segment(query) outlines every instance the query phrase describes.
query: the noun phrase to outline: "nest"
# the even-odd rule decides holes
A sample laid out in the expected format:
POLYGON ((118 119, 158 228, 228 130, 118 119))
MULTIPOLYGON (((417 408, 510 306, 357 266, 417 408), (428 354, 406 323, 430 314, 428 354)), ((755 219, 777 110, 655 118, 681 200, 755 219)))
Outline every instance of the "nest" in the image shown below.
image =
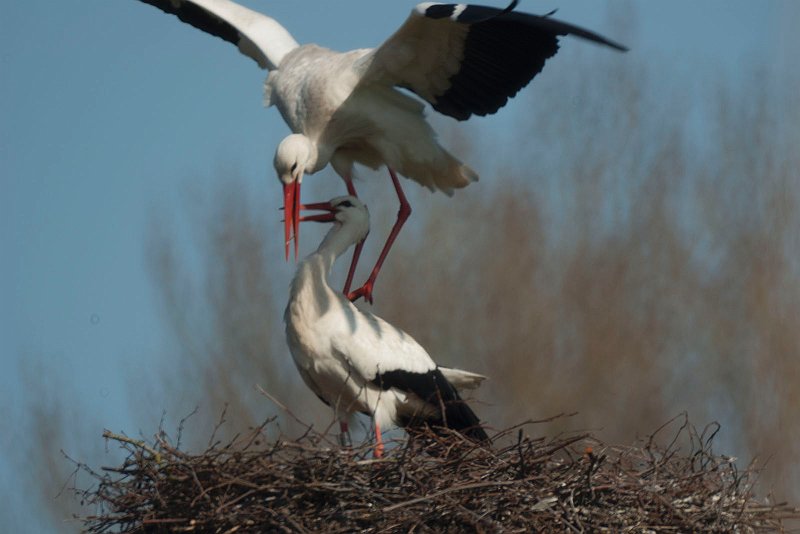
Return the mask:
POLYGON ((395 443, 381 459, 373 459, 371 444, 345 449, 333 444, 331 437, 310 430, 299 439, 267 440, 266 433, 278 427, 273 420, 227 443, 214 442, 203 454, 189 454, 172 445, 163 431, 149 443, 106 432, 103 436, 125 449, 127 457, 121 466, 96 471, 85 465, 79 467, 94 479, 90 489, 75 489, 96 514, 80 518, 88 532, 218 532, 437 532, 628 531, 645 532, 762 532, 783 530, 786 519, 800 517, 796 508, 756 501, 753 492, 756 469, 738 470, 733 458, 713 454, 711 445, 718 426, 710 425, 700 433, 684 419, 675 421, 633 446, 609 446, 585 433, 550 438, 526 436, 536 425, 533 421, 494 435, 493 446, 476 444, 454 432, 421 430, 395 443))

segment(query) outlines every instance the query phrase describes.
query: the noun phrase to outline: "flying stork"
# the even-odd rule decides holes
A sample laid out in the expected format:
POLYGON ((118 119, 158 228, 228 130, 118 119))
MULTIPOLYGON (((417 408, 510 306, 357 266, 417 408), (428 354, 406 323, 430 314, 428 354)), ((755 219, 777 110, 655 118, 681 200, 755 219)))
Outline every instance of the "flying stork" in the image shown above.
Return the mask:
POLYGON ((352 301, 362 297, 371 304, 373 287, 381 267, 411 209, 397 177, 397 172, 432 190, 440 190, 448 194, 477 180, 478 175, 437 143, 436 134, 424 118, 424 103, 397 89, 409 89, 441 113, 460 120, 494 113, 541 71, 546 60, 557 52, 559 36, 572 35, 625 52, 625 47, 587 30, 544 16, 515 12, 516 0, 504 9, 476 5, 427 2, 417 5, 403 25, 379 47, 339 53, 314 44, 299 45, 284 27, 273 19, 228 0, 142 0, 199 29, 230 42, 270 72, 265 83, 265 104, 276 106, 293 133, 278 145, 273 164, 283 185, 285 217, 285 254, 287 259, 292 238, 297 258, 300 190, 304 175, 316 173, 330 163, 345 182, 349 195, 357 195, 351 179, 354 162, 375 169, 386 165, 401 206, 397 218, 373 269, 364 285, 350 293, 350 288, 363 242, 356 247, 343 291, 352 301))
POLYGON ((329 287, 328 276, 336 259, 352 245, 363 241, 369 230, 369 215, 366 207, 356 196, 337 197, 328 203, 309 204, 300 208, 324 209, 322 214, 301 216, 299 220, 335 223, 317 250, 300 262, 291 285, 290 296, 285 312, 287 341, 294 361, 305 383, 319 398, 332 407, 340 423, 342 443, 350 442, 346 424, 353 413, 360 412, 373 416, 376 441, 375 456, 380 457, 383 448, 381 430, 393 425, 412 427, 425 423, 451 428, 477 441, 487 441, 488 437, 476 415, 460 397, 456 388, 476 388, 485 376, 461 370, 439 367, 420 344, 408 334, 373 314, 360 310, 342 294, 329 287))

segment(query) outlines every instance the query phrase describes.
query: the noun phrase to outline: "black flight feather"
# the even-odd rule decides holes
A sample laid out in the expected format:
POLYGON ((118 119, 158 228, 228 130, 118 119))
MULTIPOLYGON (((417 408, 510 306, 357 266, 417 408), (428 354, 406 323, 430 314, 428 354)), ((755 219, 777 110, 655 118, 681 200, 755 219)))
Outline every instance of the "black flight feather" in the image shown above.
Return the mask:
POLYGON ((241 36, 238 31, 230 24, 195 4, 185 1, 174 2, 173 0, 139 0, 144 3, 149 4, 169 14, 177 16, 181 21, 209 34, 213 35, 238 46, 241 36))
MULTIPOLYGON (((464 44, 464 54, 459 71, 450 78, 450 87, 436 96, 432 103, 434 110, 463 121, 474 114, 483 116, 494 113, 531 81, 543 68, 546 60, 558 52, 558 36, 574 35, 624 52, 627 48, 588 30, 550 18, 551 12, 544 16, 515 12, 516 0, 504 9, 484 6, 466 5, 454 22, 470 25, 464 44)), ((423 14, 427 17, 436 19, 451 18, 459 5, 453 4, 436 4, 427 8, 423 14)))
POLYGON ((480 420, 437 367, 425 373, 417 373, 400 370, 394 370, 378 374, 371 382, 384 390, 393 388, 412 393, 431 405, 437 410, 438 416, 433 419, 425 419, 414 417, 404 422, 403 426, 416 426, 426 423, 453 429, 476 441, 488 441, 488 436, 480 425, 480 420))

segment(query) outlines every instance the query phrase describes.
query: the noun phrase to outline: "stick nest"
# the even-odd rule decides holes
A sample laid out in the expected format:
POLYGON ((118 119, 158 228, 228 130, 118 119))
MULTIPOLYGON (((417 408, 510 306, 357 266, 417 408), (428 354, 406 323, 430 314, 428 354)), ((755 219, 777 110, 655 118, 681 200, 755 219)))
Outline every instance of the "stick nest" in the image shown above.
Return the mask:
POLYGON ((373 459, 370 444, 345 450, 333 444, 330 437, 310 430, 298 440, 266 438, 278 426, 271 421, 227 443, 213 442, 202 455, 183 452, 162 431, 150 443, 107 432, 103 436, 123 448, 127 456, 121 466, 95 470, 84 464, 77 466, 94 481, 88 489, 73 488, 96 514, 79 518, 88 532, 395 532, 531 532, 535 531, 736 532, 782 532, 786 519, 798 517, 798 509, 756 500, 753 493, 756 469, 738 470, 733 458, 713 454, 711 445, 718 426, 710 425, 700 433, 683 418, 672 421, 633 446, 609 446, 587 434, 563 435, 553 438, 529 437, 522 431, 535 429, 535 421, 495 434, 492 446, 475 444, 455 433, 423 431, 408 436, 387 450, 383 459, 373 459))

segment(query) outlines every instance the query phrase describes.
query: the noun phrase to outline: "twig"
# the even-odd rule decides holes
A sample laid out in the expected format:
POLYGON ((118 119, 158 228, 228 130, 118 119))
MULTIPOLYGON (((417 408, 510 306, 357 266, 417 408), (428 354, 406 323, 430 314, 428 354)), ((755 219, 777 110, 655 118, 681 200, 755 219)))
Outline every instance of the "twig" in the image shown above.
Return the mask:
POLYGON ((102 437, 116 441, 129 444, 146 451, 152 456, 156 463, 161 463, 162 459, 161 455, 159 452, 148 445, 142 440, 136 440, 124 435, 114 433, 106 429, 103 432, 102 437))

